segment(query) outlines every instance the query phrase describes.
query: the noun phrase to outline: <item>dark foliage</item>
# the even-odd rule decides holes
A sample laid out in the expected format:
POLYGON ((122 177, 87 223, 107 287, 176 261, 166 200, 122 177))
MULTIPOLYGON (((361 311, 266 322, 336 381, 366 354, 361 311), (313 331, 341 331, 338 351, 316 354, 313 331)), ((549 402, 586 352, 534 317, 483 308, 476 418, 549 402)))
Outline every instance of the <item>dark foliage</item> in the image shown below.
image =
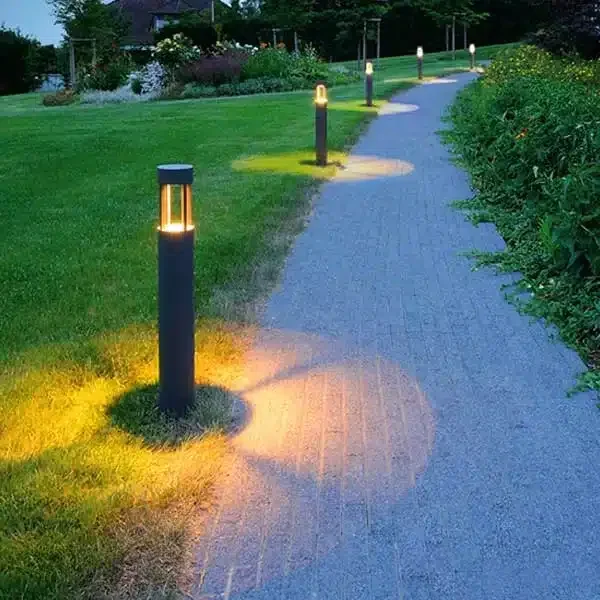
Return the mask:
POLYGON ((239 81, 242 73, 243 68, 248 59, 248 55, 244 52, 228 51, 221 55, 203 57, 198 60, 183 67, 181 71, 180 79, 185 83, 196 83, 204 85, 208 85, 217 86, 222 84, 235 83, 239 81))
POLYGON ((193 44, 206 51, 214 46, 218 40, 218 36, 214 27, 201 16, 196 13, 190 13, 182 16, 178 21, 170 22, 154 35, 156 42, 172 37, 179 32, 194 43, 193 44))
POLYGON ((24 93, 31 91, 38 85, 41 66, 39 62, 39 53, 40 45, 38 41, 22 35, 17 31, 0 28, 0 55, 2 59, 0 63, 0 95, 24 93))

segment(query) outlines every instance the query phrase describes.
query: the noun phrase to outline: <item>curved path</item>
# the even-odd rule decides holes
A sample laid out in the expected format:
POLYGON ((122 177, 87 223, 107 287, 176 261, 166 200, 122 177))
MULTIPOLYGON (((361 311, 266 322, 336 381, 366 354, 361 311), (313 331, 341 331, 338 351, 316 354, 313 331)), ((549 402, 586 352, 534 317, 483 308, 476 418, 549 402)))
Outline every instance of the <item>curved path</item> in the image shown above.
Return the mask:
POLYGON ((549 339, 548 330, 520 315, 504 300, 500 287, 505 279, 485 270, 473 272, 463 250, 502 248, 502 241, 491 226, 474 227, 448 204, 471 195, 466 175, 452 164, 436 133, 446 106, 473 75, 464 74, 429 85, 422 85, 396 97, 357 145, 348 169, 323 187, 307 230, 298 238, 279 287, 268 304, 262 333, 248 361, 248 372, 238 389, 252 410, 247 427, 234 439, 234 452, 198 552, 197 599, 492 600, 597 600, 600 596, 600 413, 589 393, 567 400, 566 392, 583 366, 574 353, 549 339))

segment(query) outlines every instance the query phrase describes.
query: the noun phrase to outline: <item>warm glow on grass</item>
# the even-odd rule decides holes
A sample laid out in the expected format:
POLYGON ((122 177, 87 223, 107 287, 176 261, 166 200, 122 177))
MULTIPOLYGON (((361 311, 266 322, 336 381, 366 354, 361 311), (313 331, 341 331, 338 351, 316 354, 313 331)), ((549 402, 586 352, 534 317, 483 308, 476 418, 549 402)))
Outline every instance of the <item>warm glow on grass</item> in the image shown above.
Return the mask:
MULTIPOLYGON (((65 569, 73 579, 61 585, 82 585, 81 577, 98 585, 94 598, 104 584, 120 599, 127 590, 141 594, 146 587, 159 586, 174 590, 186 559, 182 540, 192 535, 200 513, 193 507, 208 500, 209 487, 214 480, 226 450, 225 436, 205 429, 228 419, 219 406, 201 404, 187 420, 181 439, 171 423, 157 412, 154 392, 141 396, 135 391, 157 383, 156 335, 153 329, 133 329, 100 338, 81 347, 72 347, 72 358, 53 368, 22 366, 0 380, 2 419, 0 482, 4 530, 16 537, 0 538, 3 574, 15 589, 25 584, 33 595, 46 596, 43 580, 32 579, 30 565, 34 562, 39 572, 65 569), (116 579, 105 580, 105 560, 116 560, 123 570, 110 571, 116 579)), ((241 332, 216 324, 207 324, 197 331, 197 384, 230 388, 238 378, 251 331, 241 332)))

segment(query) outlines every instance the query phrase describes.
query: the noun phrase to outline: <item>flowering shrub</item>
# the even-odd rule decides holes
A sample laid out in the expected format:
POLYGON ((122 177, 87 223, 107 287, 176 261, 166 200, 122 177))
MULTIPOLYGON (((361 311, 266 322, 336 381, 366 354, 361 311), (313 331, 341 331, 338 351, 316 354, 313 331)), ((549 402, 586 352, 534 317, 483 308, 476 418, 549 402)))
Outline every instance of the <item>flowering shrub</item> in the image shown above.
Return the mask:
POLYGON ((185 64, 200 58, 201 54, 201 50, 182 34, 178 33, 171 38, 167 38, 159 42, 153 50, 152 55, 153 59, 157 61, 164 67, 171 72, 185 64))
POLYGON ((160 93, 164 87, 167 77, 167 73, 164 67, 157 61, 154 61, 147 64, 141 72, 140 77, 142 83, 141 88, 141 94, 147 94, 160 93))
POLYGON ((600 60, 592 61, 587 61, 576 58, 556 58, 549 52, 530 45, 523 45, 514 49, 510 49, 498 55, 497 60, 493 61, 486 73, 484 80, 489 85, 497 85, 518 77, 540 77, 554 81, 571 82, 577 82, 600 85, 600 60))
POLYGON ((222 42, 217 42, 213 50, 213 54, 218 55, 226 54, 228 52, 234 51, 241 52, 252 55, 259 51, 257 47, 247 44, 243 45, 238 43, 234 41, 226 41, 222 42))

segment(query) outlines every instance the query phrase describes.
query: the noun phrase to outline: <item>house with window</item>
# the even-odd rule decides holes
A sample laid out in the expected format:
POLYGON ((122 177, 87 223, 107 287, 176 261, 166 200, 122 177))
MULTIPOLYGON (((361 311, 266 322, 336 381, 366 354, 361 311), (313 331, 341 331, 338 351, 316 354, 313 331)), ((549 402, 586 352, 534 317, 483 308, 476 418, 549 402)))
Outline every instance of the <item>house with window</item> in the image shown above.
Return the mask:
POLYGON ((119 12, 130 25, 129 35, 124 39, 125 47, 134 48, 144 47, 153 43, 153 35, 170 21, 175 20, 184 13, 193 12, 199 13, 207 11, 214 16, 215 4, 222 4, 221 0, 114 0, 107 5, 119 12))

